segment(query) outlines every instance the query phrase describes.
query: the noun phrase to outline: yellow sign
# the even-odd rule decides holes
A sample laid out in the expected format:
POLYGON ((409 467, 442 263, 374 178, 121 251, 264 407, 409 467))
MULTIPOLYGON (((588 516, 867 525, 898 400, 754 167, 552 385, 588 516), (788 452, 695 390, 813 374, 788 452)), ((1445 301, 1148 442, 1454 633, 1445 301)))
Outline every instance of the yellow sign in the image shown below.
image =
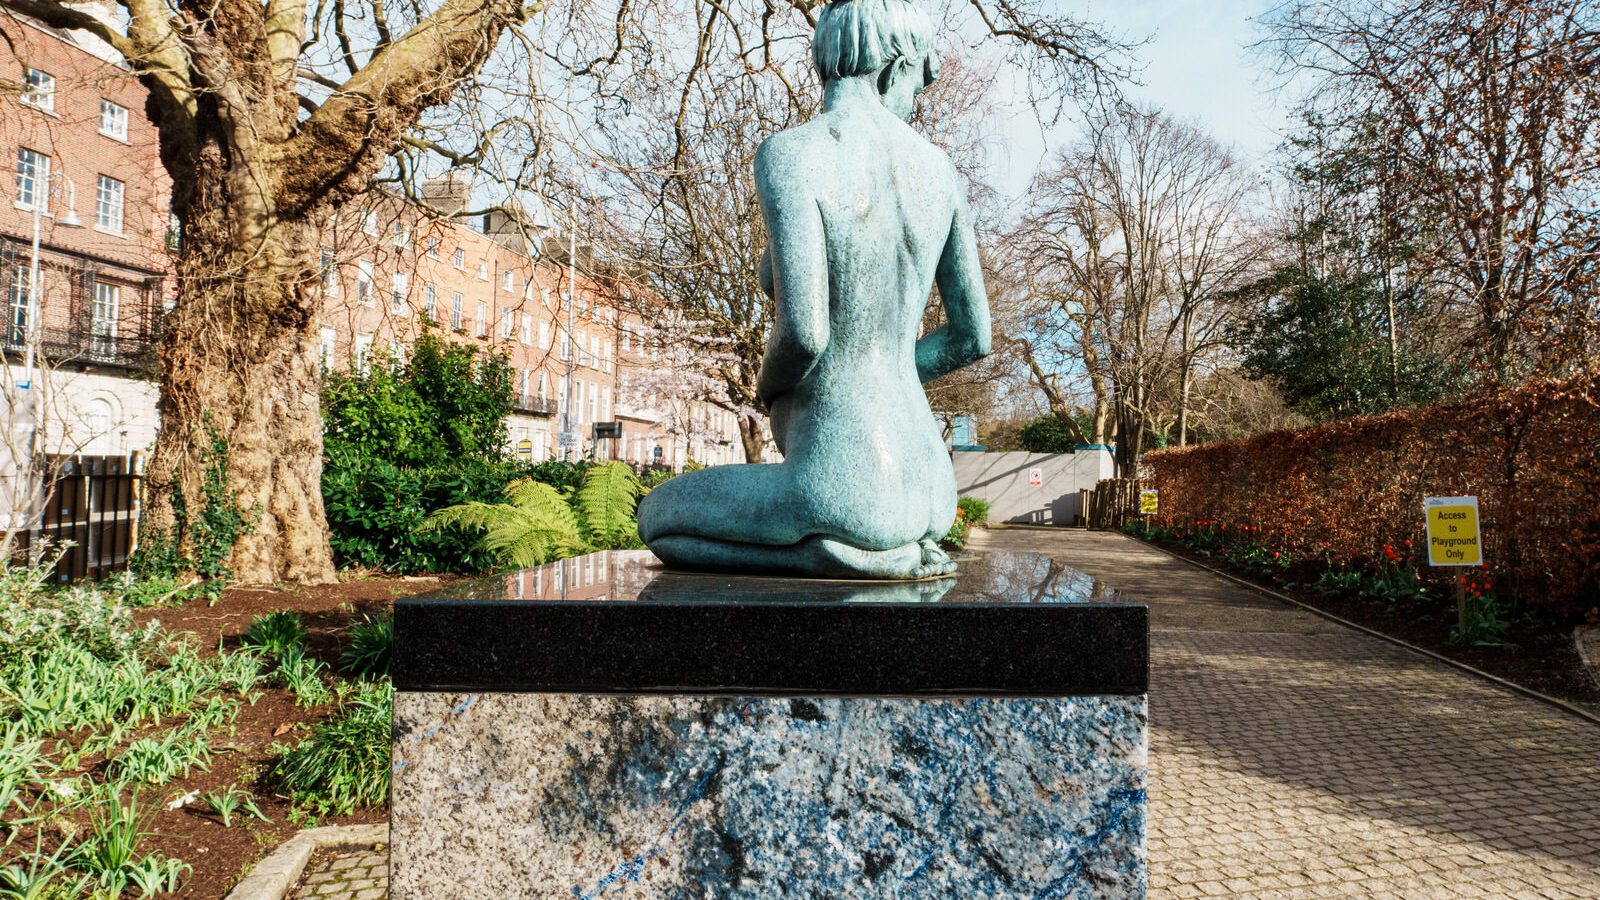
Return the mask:
POLYGON ((1146 489, 1140 491, 1140 515, 1154 515, 1158 513, 1159 500, 1158 495, 1158 491, 1154 489, 1146 489))
POLYGON ((532 457, 534 448, 531 440, 524 439, 517 444, 517 451, 520 456, 531 459, 532 457))
POLYGON ((1433 566, 1481 566, 1483 562, 1480 532, 1478 500, 1475 496, 1425 498, 1425 509, 1429 564, 1433 566))

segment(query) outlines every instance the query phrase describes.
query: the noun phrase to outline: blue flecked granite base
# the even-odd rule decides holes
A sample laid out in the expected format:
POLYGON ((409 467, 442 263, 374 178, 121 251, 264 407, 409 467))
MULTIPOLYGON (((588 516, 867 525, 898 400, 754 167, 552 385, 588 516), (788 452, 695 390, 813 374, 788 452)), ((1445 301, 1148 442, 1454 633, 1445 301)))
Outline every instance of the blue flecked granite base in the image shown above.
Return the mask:
POLYGON ((402 691, 396 698, 391 890, 396 898, 647 897, 676 898, 857 898, 1128 897, 1145 893, 1146 704, 1142 696, 1041 699, 964 699, 633 697, 532 694, 452 694, 402 691))

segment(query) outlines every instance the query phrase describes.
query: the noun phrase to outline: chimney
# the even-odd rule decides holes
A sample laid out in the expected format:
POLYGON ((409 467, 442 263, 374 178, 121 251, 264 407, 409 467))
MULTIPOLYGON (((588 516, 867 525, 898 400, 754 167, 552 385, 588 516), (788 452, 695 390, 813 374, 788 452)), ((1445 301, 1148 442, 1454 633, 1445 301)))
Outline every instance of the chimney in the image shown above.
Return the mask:
POLYGON ((424 200, 446 216, 455 217, 465 212, 470 204, 472 188, 469 177, 462 173, 452 172, 426 180, 423 184, 421 193, 424 200))

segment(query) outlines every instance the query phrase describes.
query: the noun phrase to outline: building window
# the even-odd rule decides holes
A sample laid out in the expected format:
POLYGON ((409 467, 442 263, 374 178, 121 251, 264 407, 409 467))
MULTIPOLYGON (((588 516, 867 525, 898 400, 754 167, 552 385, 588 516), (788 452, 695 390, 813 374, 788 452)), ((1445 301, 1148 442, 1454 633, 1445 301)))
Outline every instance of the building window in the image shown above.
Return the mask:
POLYGON ((389 342, 388 353, 388 357, 391 364, 396 367, 403 365, 405 360, 405 348, 402 342, 392 338, 389 342))
POLYGON ((330 326, 323 326, 320 330, 320 360, 324 371, 332 368, 335 359, 336 345, 336 333, 334 328, 330 326))
POLYGON ((435 236, 427 237, 426 248, 426 252, 429 257, 433 258, 437 258, 440 245, 440 239, 435 236))
POLYGON ((366 375, 370 370, 372 359, 373 335, 365 333, 358 333, 354 338, 353 360, 354 368, 359 374, 366 375))
POLYGON ((548 350, 550 347, 550 322, 541 321, 538 326, 539 330, 539 347, 543 350, 548 350))
POLYGON ((404 273, 393 273, 392 280, 391 305, 394 312, 403 314, 406 309, 406 303, 409 291, 409 276, 404 273))
POLYGON ((525 399, 529 397, 530 372, 526 369, 521 369, 519 373, 519 377, 518 396, 525 399))
POLYGON ((515 292, 515 273, 511 270, 507 270, 502 273, 502 287, 505 292, 515 292))
POLYGON ((453 266, 458 269, 464 270, 464 251, 462 248, 458 248, 454 251, 453 258, 453 266))
POLYGON ((538 377, 538 398, 542 401, 547 397, 547 373, 541 370, 538 377))
POLYGON ((100 103, 100 117, 99 132, 103 135, 122 141, 128 141, 128 109, 103 98, 100 103))
POLYGON ((431 283, 425 283, 424 293, 423 313, 427 321, 437 321, 436 305, 437 299, 437 290, 435 285, 431 283))
POLYGON ((484 260, 480 260, 477 269, 477 276, 478 280, 489 281, 488 263, 484 260))
POLYGON ((124 191, 125 187, 123 182, 105 175, 97 175, 96 207, 96 229, 119 234, 123 231, 124 203, 124 191))
POLYGON ((115 355, 120 299, 120 286, 96 280, 91 308, 90 334, 91 338, 91 354, 104 359, 115 355))
POLYGON ((17 189, 16 204, 31 210, 37 202, 43 209, 48 206, 44 199, 50 176, 50 157, 29 148, 21 147, 18 152, 16 185, 17 189))
POLYGON ((501 337, 504 339, 510 339, 514 336, 515 330, 515 312, 510 309, 503 309, 501 312, 501 337))
POLYGON ((453 292, 452 299, 451 326, 454 331, 463 331, 462 319, 463 315, 463 295, 459 292, 453 292))
POLYGON ((321 251, 319 266, 321 272, 324 292, 327 297, 338 297, 341 291, 337 268, 333 251, 328 248, 321 251))
POLYGON ((521 316, 521 323, 520 342, 524 345, 531 345, 533 334, 533 317, 529 314, 523 313, 521 316))
POLYGON ((379 235, 377 219, 377 212, 370 210, 366 210, 361 213, 361 229, 363 233, 372 236, 379 235))
POLYGON ((411 238, 411 229, 409 225, 400 221, 395 221, 392 226, 393 245, 397 248, 403 249, 409 246, 411 238))
POLYGON ((488 336, 489 326, 489 312, 487 303, 483 301, 479 301, 476 305, 476 336, 482 338, 488 336))
POLYGON ((7 341, 12 344, 24 344, 28 340, 31 315, 31 301, 32 293, 29 267, 19 265, 14 271, 10 291, 7 341))
POLYGON ((561 349, 561 359, 564 361, 570 361, 572 358, 573 343, 570 334, 563 337, 561 349))
POLYGON ((32 68, 26 68, 24 74, 24 88, 21 100, 25 104, 46 112, 54 112, 55 86, 55 79, 51 74, 32 68))
POLYGON ((357 261, 356 300, 362 305, 369 305, 373 303, 374 281, 374 267, 371 261, 363 259, 357 261))

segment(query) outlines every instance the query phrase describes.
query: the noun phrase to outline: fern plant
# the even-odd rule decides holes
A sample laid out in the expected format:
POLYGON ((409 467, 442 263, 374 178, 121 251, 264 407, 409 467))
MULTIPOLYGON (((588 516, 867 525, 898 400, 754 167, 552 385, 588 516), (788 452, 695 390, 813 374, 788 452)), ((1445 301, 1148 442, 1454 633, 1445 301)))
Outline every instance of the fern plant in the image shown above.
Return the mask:
POLYGON ((445 507, 429 515, 419 529, 425 532, 453 527, 483 531, 483 545, 503 567, 524 568, 596 549, 641 548, 635 515, 643 487, 630 467, 619 461, 590 467, 576 489, 564 493, 547 484, 526 477, 510 482, 505 489, 506 503, 472 502, 445 507))
POLYGON ((453 527, 484 531, 483 544, 501 565, 513 567, 529 567, 587 549, 580 533, 577 520, 565 499, 550 485, 524 478, 511 481, 505 488, 506 503, 472 502, 445 507, 432 513, 418 528, 424 532, 453 527))
POLYGON ((575 497, 575 506, 584 536, 590 545, 597 549, 637 548, 641 546, 635 515, 642 485, 634 471, 624 463, 615 461, 593 467, 585 474, 583 482, 575 497))

